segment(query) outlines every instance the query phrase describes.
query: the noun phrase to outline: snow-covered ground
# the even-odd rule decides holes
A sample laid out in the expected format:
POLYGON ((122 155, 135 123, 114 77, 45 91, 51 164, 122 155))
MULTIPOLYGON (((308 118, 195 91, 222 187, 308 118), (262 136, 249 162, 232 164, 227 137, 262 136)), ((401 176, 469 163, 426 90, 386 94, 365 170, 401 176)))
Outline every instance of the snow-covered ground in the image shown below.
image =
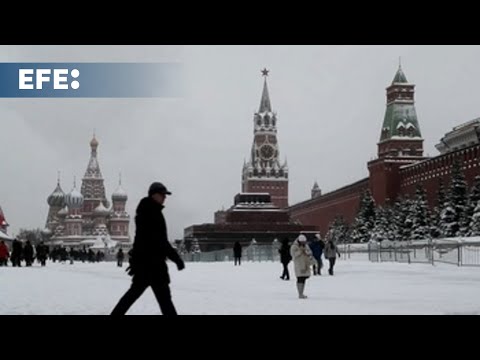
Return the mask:
MULTIPOLYGON (((436 314, 480 314, 480 268, 460 268, 455 266, 439 264, 435 266, 424 264, 371 263, 366 260, 366 255, 357 254, 350 260, 338 262, 335 276, 312 277, 307 281, 306 293, 310 297, 305 300, 297 299, 295 280, 280 281, 281 267, 280 263, 245 263, 236 268, 232 263, 188 263, 185 271, 177 272, 175 265, 170 265, 173 298, 179 314, 193 315, 210 314, 436 314)), ((109 314, 116 303, 130 285, 130 277, 113 263, 87 264, 78 263, 73 265, 48 263, 47 267, 42 268, 37 265, 27 268, 0 267, 0 314, 109 314)), ((161 314, 151 290, 147 290, 127 314, 161 314)))

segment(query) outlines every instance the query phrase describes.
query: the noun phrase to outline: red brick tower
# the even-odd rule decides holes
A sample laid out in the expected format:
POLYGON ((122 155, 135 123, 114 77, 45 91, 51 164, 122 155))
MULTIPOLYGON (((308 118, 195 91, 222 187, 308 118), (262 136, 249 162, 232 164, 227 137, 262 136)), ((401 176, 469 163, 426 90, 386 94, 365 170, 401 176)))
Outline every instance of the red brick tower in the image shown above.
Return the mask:
POLYGON ((415 85, 409 83, 400 65, 392 83, 387 89, 387 106, 380 138, 378 145, 378 158, 368 163, 370 175, 370 189, 377 205, 393 202, 397 197, 400 191, 400 184, 399 167, 423 160, 423 141, 416 113, 414 95, 415 85))
POLYGON ((262 74, 264 77, 264 85, 259 110, 254 116, 254 138, 249 161, 244 164, 242 176, 242 193, 267 193, 271 195, 271 199, 274 204, 280 208, 284 208, 288 207, 288 167, 286 161, 282 164, 280 162, 280 156, 279 147, 277 139, 277 115, 272 110, 267 83, 268 69, 263 69, 262 74))

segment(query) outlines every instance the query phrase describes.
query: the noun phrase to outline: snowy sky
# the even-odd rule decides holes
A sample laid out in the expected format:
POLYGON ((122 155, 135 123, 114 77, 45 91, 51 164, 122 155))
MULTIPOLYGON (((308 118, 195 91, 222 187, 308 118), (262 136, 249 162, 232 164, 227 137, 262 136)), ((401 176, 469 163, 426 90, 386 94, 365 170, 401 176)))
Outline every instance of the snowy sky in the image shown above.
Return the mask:
POLYGON ((416 84, 417 113, 427 155, 438 154, 433 145, 454 126, 480 116, 478 94, 480 46, 362 46, 0 46, 0 62, 141 62, 180 61, 186 65, 186 98, 177 99, 0 99, 0 203, 11 226, 10 233, 16 233, 20 227, 44 227, 48 207, 46 199, 55 187, 58 169, 62 172, 63 191, 71 191, 74 176, 83 177, 89 158, 89 144, 94 127, 99 141, 99 159, 108 197, 118 184, 118 172, 122 172, 123 186, 129 195, 128 210, 133 216, 135 207, 152 181, 162 181, 175 194, 167 200, 165 213, 171 239, 182 237, 185 226, 213 221, 213 212, 231 206, 234 195, 241 190, 241 174, 244 158, 248 157, 253 138, 253 115, 259 106, 263 81, 260 70, 265 67, 270 68, 269 87, 273 109, 278 113, 278 134, 281 158, 287 157, 290 170, 290 205, 308 199, 314 180, 326 192, 368 176, 366 162, 375 156, 385 109, 385 89, 391 82, 398 67, 398 57, 402 56, 402 66, 409 81, 416 84))

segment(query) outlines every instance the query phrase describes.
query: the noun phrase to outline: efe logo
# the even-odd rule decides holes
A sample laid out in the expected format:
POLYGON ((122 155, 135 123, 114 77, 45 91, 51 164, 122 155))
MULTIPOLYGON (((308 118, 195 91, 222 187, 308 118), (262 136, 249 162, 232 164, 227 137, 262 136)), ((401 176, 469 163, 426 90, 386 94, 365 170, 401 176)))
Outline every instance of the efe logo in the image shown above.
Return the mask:
MULTIPOLYGON (((19 90, 43 90, 43 84, 53 82, 53 90, 68 90, 70 85, 71 89, 77 90, 80 85, 79 81, 73 80, 69 85, 69 69, 19 69, 19 90)), ((70 71, 70 76, 74 79, 78 78, 80 74, 78 69, 74 69, 70 71)))

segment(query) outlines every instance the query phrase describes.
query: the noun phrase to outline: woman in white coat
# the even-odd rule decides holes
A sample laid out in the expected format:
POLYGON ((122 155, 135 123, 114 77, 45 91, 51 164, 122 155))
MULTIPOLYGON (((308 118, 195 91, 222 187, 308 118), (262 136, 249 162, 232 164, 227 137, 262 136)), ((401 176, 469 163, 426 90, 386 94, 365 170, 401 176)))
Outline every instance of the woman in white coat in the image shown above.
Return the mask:
POLYGON ((297 278, 297 285, 298 295, 300 299, 305 299, 308 297, 304 293, 305 285, 306 281, 311 275, 311 267, 315 261, 309 246, 307 244, 307 240, 306 236, 302 234, 294 241, 292 245, 290 250, 294 265, 295 274, 297 278))

